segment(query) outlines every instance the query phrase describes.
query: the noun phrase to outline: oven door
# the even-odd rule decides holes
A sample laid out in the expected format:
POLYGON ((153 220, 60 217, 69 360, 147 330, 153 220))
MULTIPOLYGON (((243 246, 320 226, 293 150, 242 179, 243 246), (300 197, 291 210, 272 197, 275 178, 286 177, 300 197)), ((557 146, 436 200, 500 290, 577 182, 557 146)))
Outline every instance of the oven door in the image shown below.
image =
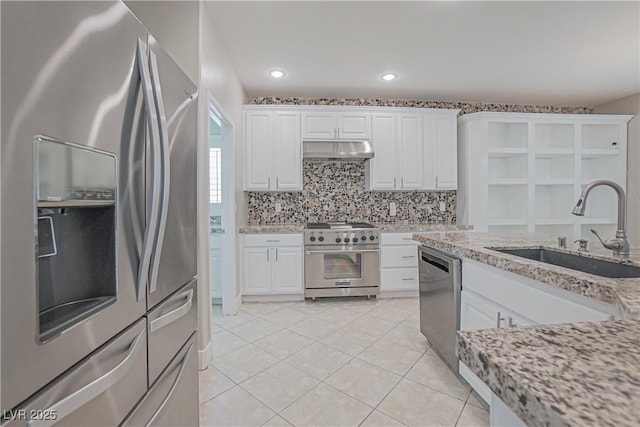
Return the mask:
POLYGON ((323 247, 307 247, 305 251, 305 285, 306 289, 365 287, 379 286, 379 248, 349 248, 325 246, 323 247))

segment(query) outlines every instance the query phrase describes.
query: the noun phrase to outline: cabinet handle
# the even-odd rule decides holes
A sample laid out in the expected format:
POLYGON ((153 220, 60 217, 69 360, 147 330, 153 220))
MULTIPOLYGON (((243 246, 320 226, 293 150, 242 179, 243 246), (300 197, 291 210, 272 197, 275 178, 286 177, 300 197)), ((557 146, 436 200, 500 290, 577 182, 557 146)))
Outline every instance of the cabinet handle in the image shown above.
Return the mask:
POLYGON ((394 177, 394 183, 393 187, 396 188, 396 177, 394 177))
POLYGON ((268 180, 268 189, 271 189, 271 182, 270 184, 271 180, 271 178, 269 175, 268 180))
POLYGON ((401 177, 401 184, 400 188, 404 188, 404 179, 405 178, 401 177))
POLYGON ((438 176, 436 176, 435 179, 435 186, 438 187, 438 176))
POLYGON ((267 248, 266 251, 267 260, 268 262, 270 258, 269 256, 270 248, 267 248))
POLYGON ((266 242, 279 242, 279 240, 277 239, 267 239, 266 242))
POLYGON ((279 178, 277 175, 276 180, 276 189, 280 188, 279 187, 279 178))
POLYGON ((278 261, 278 248, 275 248, 276 262, 278 261))
POLYGON ((511 317, 509 317, 508 326, 511 327, 517 327, 518 325, 514 323, 513 322, 513 318, 511 317))
POLYGON ((501 327, 501 321, 503 321, 506 319, 503 317, 501 317, 501 313, 499 312, 497 312, 496 327, 499 328, 501 327))
POLYGON ((406 281, 413 281, 416 279, 414 278, 404 278, 401 280, 406 281))
POLYGON ((415 258, 415 256, 404 256, 401 258, 406 259, 415 258))
POLYGON ((413 241, 413 239, 411 238, 403 238, 403 241, 413 241))

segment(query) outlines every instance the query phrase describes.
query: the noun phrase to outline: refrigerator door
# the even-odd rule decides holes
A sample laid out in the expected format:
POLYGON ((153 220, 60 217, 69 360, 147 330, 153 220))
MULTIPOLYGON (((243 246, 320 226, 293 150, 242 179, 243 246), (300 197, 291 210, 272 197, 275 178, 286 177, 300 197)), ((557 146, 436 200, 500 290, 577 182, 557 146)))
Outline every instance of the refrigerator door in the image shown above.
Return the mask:
MULTIPOLYGON (((138 39, 146 40, 146 30, 121 2, 1 2, 2 107, 1 112, 1 157, 2 161, 1 202, 2 233, 1 248, 2 277, 1 282, 1 410, 11 410, 143 315, 146 309, 144 288, 140 300, 137 294, 137 271, 145 217, 144 134, 144 103, 141 95, 136 57, 138 39), (65 230, 78 230, 76 221, 60 224, 55 216, 72 218, 74 208, 80 221, 90 221, 90 207, 78 205, 71 209, 52 206, 50 218, 36 219, 36 138, 38 134, 114 156, 117 182, 113 219, 106 219, 116 244, 113 257, 91 257, 79 249, 75 253, 83 255, 70 261, 88 269, 109 262, 114 264, 115 284, 105 292, 98 290, 87 295, 104 295, 115 298, 68 327, 49 329, 49 334, 41 334, 43 300, 56 301, 56 294, 46 295, 39 289, 38 267, 64 255, 65 246, 60 244, 65 230)), ((84 167, 83 173, 91 176, 91 168, 84 167)), ((96 282, 87 280, 86 287, 96 286, 96 282)), ((58 199, 52 196, 54 206, 58 199)))
POLYGON ((181 426, 199 426, 198 403, 198 379, 196 335, 194 333, 170 362, 158 380, 124 422, 121 426, 164 426, 168 427, 181 426))
POLYGON ((197 198, 196 169, 196 100, 197 96, 196 87, 153 38, 149 35, 150 57, 150 68, 155 88, 162 144, 163 162, 162 189, 163 199, 154 253, 150 270, 147 308, 150 309, 163 300, 196 276, 196 202, 197 198))
POLYGON ((148 325, 149 355, 149 386, 151 386, 165 367, 191 334, 197 329, 197 281, 193 280, 163 302, 147 314, 148 325))
POLYGON ((145 321, 141 320, 108 343, 102 348, 51 384, 19 408, 3 413, 8 421, 7 426, 18 426, 41 427, 54 425, 71 426, 113 426, 118 425, 146 392, 146 340, 145 321))

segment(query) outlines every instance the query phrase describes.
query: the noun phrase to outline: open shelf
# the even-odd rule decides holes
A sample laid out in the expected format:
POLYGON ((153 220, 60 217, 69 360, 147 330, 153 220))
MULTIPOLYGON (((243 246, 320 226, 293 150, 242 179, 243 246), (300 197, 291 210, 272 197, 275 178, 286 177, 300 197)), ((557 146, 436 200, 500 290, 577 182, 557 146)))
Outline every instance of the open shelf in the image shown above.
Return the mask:
POLYGON ((535 232, 555 237, 565 236, 566 237, 572 238, 573 234, 573 224, 535 224, 535 232))
POLYGON ((526 149, 528 145, 528 122, 488 122, 488 145, 491 147, 516 148, 522 148, 526 149))
POLYGON ((580 152, 583 159, 588 158, 595 158, 608 157, 617 156, 620 154, 620 150, 616 148, 610 148, 606 149, 584 149, 580 152))
POLYGON ((549 124, 541 123, 536 123, 534 126, 534 132, 535 136, 534 141, 536 150, 541 149, 573 149, 575 144, 575 125, 570 123, 553 123, 549 124))
POLYGON ((488 184, 489 185, 526 185, 527 183, 527 179, 525 178, 504 178, 500 179, 489 179, 488 184))
POLYGON ((527 224, 527 184, 521 185, 489 186, 488 191, 488 224, 492 224, 497 225, 516 222, 518 224, 527 224))
POLYGON ((575 223, 573 218, 561 217, 563 218, 537 218, 535 221, 536 227, 539 225, 551 225, 562 224, 566 225, 575 223))
POLYGON ((569 156, 573 157, 575 153, 575 149, 551 148, 545 148, 543 149, 536 149, 535 154, 536 158, 552 158, 560 156, 569 156))
POLYGON ((610 149, 619 147, 620 137, 620 126, 617 124, 582 124, 582 138, 581 145, 583 150, 594 149, 610 149))
POLYGON ((522 148, 504 147, 494 146, 490 146, 487 150, 488 155, 491 157, 511 157, 519 155, 527 155, 528 151, 526 147, 522 148))
POLYGON ((527 224, 517 224, 513 225, 509 224, 504 224, 500 225, 488 225, 488 232, 493 233, 522 233, 527 232, 527 224))
POLYGON ((566 185, 536 185, 535 190, 535 200, 534 204, 536 213, 535 222, 544 221, 548 223, 552 220, 555 221, 561 220, 573 222, 573 216, 571 212, 576 202, 577 198, 574 194, 574 188, 573 183, 566 185))
POLYGON ((536 182, 547 182, 551 183, 556 182, 569 183, 573 183, 574 179, 574 169, 575 159, 573 155, 569 156, 564 156, 542 157, 537 157, 535 161, 535 176, 536 182))
POLYGON ((488 158, 488 175, 489 181, 504 179, 527 179, 527 154, 522 154, 506 156, 501 155, 495 156, 492 153, 488 158))
POLYGON ((612 217, 588 217, 584 216, 586 217, 581 217, 580 222, 582 224, 588 225, 589 224, 595 225, 602 224, 606 225, 607 224, 617 224, 617 219, 612 217))

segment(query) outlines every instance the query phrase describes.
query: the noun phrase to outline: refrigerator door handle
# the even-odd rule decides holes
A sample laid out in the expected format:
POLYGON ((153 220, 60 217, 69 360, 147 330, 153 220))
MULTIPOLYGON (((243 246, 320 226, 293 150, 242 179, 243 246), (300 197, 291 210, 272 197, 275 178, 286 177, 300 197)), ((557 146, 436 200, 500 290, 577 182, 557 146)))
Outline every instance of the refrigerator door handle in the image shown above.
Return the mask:
POLYGON ((152 87, 152 82, 148 65, 146 60, 145 43, 142 39, 138 39, 137 52, 137 65, 139 70, 146 113, 149 126, 151 155, 152 155, 151 168, 152 185, 151 194, 151 205, 148 223, 145 229, 143 244, 140 261, 138 269, 137 292, 137 300, 140 301, 143 289, 145 288, 148 280, 155 235, 157 229, 160 205, 160 189, 159 185, 160 175, 160 167, 161 163, 159 149, 159 132, 158 123, 152 87))
POLYGON ((149 292, 152 293, 156 291, 160 260, 166 228, 168 209, 170 186, 170 159, 168 129, 158 71, 157 58, 154 52, 150 49, 149 56, 150 70, 156 110, 158 114, 157 118, 159 125, 160 140, 159 146, 162 168, 162 191, 161 206, 159 214, 159 222, 152 259, 151 268, 151 273, 149 285, 149 292))
POLYGON ((171 311, 150 322, 150 333, 154 333, 156 331, 178 319, 183 316, 191 310, 194 292, 194 289, 192 288, 180 295, 181 298, 186 298, 186 302, 182 305, 174 310, 171 311))
POLYGON ((164 409, 173 396, 181 380, 188 360, 191 352, 193 348, 193 343, 192 343, 186 353, 182 361, 178 372, 167 394, 160 404, 158 408, 149 420, 145 425, 145 427, 152 426, 154 422, 164 409))
POLYGON ((128 353, 124 359, 110 371, 50 406, 42 413, 57 414, 54 419, 31 420, 27 424, 28 427, 47 427, 56 423, 83 406, 108 389, 120 381, 128 372, 135 362, 135 356, 139 349, 144 347, 141 343, 145 332, 143 331, 138 334, 129 347, 128 353))

